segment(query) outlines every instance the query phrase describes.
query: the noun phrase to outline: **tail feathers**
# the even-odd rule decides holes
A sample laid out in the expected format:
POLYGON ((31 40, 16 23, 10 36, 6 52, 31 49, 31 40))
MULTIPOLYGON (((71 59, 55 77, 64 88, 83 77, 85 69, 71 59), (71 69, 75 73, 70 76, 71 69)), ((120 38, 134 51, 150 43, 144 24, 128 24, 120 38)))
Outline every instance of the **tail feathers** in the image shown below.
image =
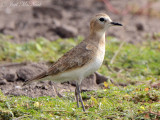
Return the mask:
POLYGON ((44 72, 43 72, 40 74, 30 79, 26 80, 26 82, 21 86, 24 86, 30 83, 43 78, 47 76, 48 76, 46 71, 44 72))

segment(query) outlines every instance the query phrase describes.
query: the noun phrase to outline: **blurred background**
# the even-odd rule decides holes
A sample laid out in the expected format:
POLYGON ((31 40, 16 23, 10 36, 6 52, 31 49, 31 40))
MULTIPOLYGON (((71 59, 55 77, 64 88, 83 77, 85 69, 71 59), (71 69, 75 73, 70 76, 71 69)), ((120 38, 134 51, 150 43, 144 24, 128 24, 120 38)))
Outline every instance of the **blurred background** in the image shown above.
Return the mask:
POLYGON ((23 43, 28 41, 33 40, 38 37, 42 36, 46 38, 51 41, 56 40, 59 38, 67 38, 81 36, 85 36, 88 34, 89 22, 92 16, 100 12, 103 12, 107 14, 111 17, 113 21, 121 22, 124 26, 125 30, 118 28, 113 28, 109 30, 108 35, 120 38, 126 41, 133 42, 141 42, 146 40, 146 36, 149 36, 154 39, 156 37, 156 33, 160 31, 160 26, 159 22, 160 16, 160 0, 120 0, 122 1, 116 0, 66 0, 68 1, 60 0, 45 0, 47 1, 39 0, 4 0, 6 1, 1 0, 0 5, 0 34, 11 35, 14 37, 10 40, 17 43, 23 43))

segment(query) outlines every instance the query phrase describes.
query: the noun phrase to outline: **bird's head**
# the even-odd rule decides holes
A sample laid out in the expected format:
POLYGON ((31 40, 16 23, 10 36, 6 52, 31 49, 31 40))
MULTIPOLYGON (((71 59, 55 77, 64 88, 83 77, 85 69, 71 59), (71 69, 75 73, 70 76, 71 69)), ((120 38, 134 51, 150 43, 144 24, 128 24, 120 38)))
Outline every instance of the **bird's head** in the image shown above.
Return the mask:
POLYGON ((106 14, 102 13, 98 13, 100 14, 95 15, 92 19, 90 23, 90 32, 92 33, 99 32, 103 32, 103 33, 111 26, 122 26, 122 24, 115 22, 112 21, 110 17, 106 14))

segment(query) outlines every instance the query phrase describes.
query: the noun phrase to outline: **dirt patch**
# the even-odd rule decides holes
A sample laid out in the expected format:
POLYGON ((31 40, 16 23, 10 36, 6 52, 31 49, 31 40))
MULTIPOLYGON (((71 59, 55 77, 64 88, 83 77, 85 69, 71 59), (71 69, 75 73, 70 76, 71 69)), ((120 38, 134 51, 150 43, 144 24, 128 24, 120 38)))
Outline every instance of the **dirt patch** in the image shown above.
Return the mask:
MULTIPOLYGON (((93 15, 100 12, 104 12, 108 14, 115 21, 121 22, 124 26, 124 28, 120 27, 114 27, 109 30, 107 34, 114 36, 122 40, 128 41, 133 43, 138 42, 138 43, 146 40, 145 36, 149 33, 151 34, 155 33, 160 32, 159 27, 160 29, 159 18, 157 17, 151 17, 141 13, 139 14, 132 14, 131 11, 127 12, 127 6, 139 5, 137 6, 141 8, 146 5, 149 0, 145 0, 141 1, 137 0, 131 1, 132 0, 110 1, 107 7, 102 0, 51 0, 45 1, 39 0, 40 6, 33 5, 27 6, 13 6, 10 0, 6 0, 0 7, 0 33, 13 36, 12 42, 21 43, 27 42, 41 36, 46 38, 51 41, 60 38, 64 38, 75 37, 78 35, 87 36, 89 27, 89 21, 93 15), (119 11, 117 12, 112 8, 115 8, 119 11), (6 7, 10 5, 10 7, 6 7)), ((45 70, 48 66, 45 64, 25 63, 20 64, 0 65, 0 88, 4 94, 9 95, 25 95, 33 97, 42 96, 46 95, 55 96, 53 85, 49 81, 34 83, 23 88, 19 88, 20 85, 22 85, 23 81, 31 77, 36 74, 45 70)), ((93 88, 97 89, 102 80, 104 82, 103 78, 97 78, 97 74, 93 74, 82 83, 82 90, 91 90, 93 88)), ((62 93, 65 91, 73 91, 75 85, 74 81, 69 83, 57 84, 56 85, 60 93, 62 93)), ((160 2, 154 2, 151 7, 159 11, 160 2)), ((24 1, 34 2, 34 0, 21 0, 24 1)), ((18 0, 13 4, 20 4, 18 0)))
MULTIPOLYGON (((45 63, 26 63, 14 64, 10 63, 12 64, 8 64, 0 66, 0 77, 1 75, 0 84, 0 88, 5 95, 26 95, 32 97, 44 96, 47 95, 51 96, 55 96, 57 95, 55 89, 61 94, 65 93, 63 92, 74 91, 75 87, 75 81, 73 81, 62 83, 54 83, 50 81, 45 81, 35 82, 30 84, 23 87, 22 86, 22 85, 24 82, 26 80, 34 76, 35 76, 44 71, 48 68, 49 65, 45 63)), ((81 87, 82 90, 84 91, 93 90, 97 90, 102 82, 106 81, 108 80, 103 78, 103 81, 101 80, 101 76, 98 76, 95 74, 90 75, 90 76, 83 80, 81 87)))

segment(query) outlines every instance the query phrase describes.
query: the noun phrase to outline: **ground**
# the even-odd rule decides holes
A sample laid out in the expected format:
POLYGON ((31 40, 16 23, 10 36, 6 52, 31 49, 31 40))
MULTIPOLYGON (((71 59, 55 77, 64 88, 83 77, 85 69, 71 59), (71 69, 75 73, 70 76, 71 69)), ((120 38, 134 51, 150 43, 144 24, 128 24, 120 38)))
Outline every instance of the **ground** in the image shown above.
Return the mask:
MULTIPOLYGON (((106 54, 104 64, 99 71, 103 75, 94 74, 85 79, 81 86, 83 91, 97 90, 101 88, 106 88, 104 82, 109 80, 107 78, 111 77, 116 83, 115 85, 125 86, 130 85, 139 85, 143 83, 149 85, 151 90, 155 88, 159 88, 159 83, 158 83, 160 71, 158 65, 160 56, 158 55, 160 34, 160 24, 158 24, 160 19, 160 1, 156 0, 145 0, 141 1, 137 0, 120 0, 122 1, 114 0, 115 1, 107 0, 52 0, 44 1, 40 0, 28 5, 28 1, 22 6, 23 2, 19 0, 11 2, 10 0, 6 0, 3 4, 0 4, 0 40, 0 58, 1 62, 0 67, 0 88, 4 95, 12 95, 16 96, 23 95, 31 97, 48 96, 57 96, 53 87, 53 83, 49 81, 34 83, 21 89, 20 87, 26 79, 31 77, 48 68, 48 66, 60 57, 65 52, 76 45, 77 43, 88 35, 90 19, 97 13, 104 12, 110 16, 112 20, 123 24, 123 27, 112 27, 107 33, 107 41, 106 54), (116 56, 116 61, 113 57, 117 51, 120 56, 116 56), (110 64, 112 60, 114 64, 110 64)), ((62 84, 56 83, 58 90, 62 94, 69 91, 74 92, 75 82, 67 82, 62 84)), ((154 101, 159 101, 159 98, 154 101)), ((145 91, 145 87, 142 91, 145 91)))

